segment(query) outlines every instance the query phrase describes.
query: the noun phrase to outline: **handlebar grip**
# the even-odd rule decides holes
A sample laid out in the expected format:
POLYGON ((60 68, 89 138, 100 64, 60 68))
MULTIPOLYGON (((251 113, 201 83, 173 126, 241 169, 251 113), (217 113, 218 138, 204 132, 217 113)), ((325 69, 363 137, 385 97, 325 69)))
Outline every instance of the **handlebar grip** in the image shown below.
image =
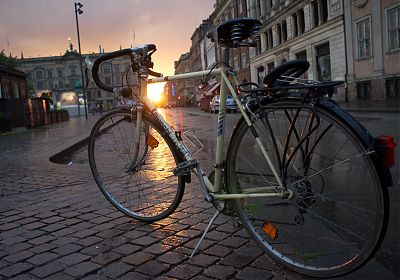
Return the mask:
POLYGON ((97 59, 95 61, 93 65, 92 72, 92 76, 95 83, 98 87, 104 90, 109 92, 113 92, 114 88, 110 86, 103 84, 100 79, 98 75, 98 72, 100 64, 107 60, 109 60, 120 56, 132 54, 132 49, 123 49, 117 51, 111 52, 103 55, 97 59))

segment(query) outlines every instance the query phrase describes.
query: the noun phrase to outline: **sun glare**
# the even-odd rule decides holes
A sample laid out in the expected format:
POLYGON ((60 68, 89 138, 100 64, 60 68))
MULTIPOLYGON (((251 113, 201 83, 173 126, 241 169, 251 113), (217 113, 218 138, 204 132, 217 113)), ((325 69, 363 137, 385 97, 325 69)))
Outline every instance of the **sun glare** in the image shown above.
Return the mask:
POLYGON ((162 99, 164 88, 165 83, 157 83, 153 84, 148 84, 147 87, 147 95, 150 100, 155 103, 159 103, 162 99))

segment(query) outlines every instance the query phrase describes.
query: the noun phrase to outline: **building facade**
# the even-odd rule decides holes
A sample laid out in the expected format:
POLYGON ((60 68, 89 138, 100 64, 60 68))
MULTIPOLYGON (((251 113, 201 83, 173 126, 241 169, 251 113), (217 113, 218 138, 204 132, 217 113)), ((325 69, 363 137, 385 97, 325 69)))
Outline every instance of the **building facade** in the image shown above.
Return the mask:
MULTIPOLYGON (((82 114, 84 111, 84 105, 79 55, 70 44, 70 49, 66 51, 64 55, 60 56, 29 58, 19 59, 17 62, 17 68, 26 73, 27 77, 28 88, 31 96, 40 96, 44 94, 52 97, 54 104, 58 103, 62 108, 67 109, 72 116, 77 115, 79 107, 82 114)), ((137 82, 132 74, 125 75, 124 73, 130 64, 130 57, 122 57, 102 64, 99 70, 100 79, 106 84, 116 87, 120 87, 137 82)), ((114 107, 119 97, 112 93, 106 92, 96 87, 93 81, 90 81, 87 89, 86 87, 87 104, 90 108, 91 103, 102 104, 105 110, 110 109, 114 107)), ((88 56, 91 61, 93 61, 102 54, 100 53, 86 55, 82 55, 82 57, 88 56)))
MULTIPOLYGON (((246 0, 217 0, 215 6, 215 11, 211 14, 210 19, 214 27, 216 27, 223 22, 233 18, 248 17, 248 4, 246 0)), ((243 82, 250 81, 249 47, 238 47, 238 48, 230 49, 229 54, 230 59, 229 63, 236 71, 239 82, 243 82)), ((217 61, 220 62, 223 60, 222 55, 222 49, 216 45, 216 53, 217 61)))
MULTIPOLYGON (((260 83, 266 74, 278 65, 289 60, 302 59, 309 61, 311 68, 304 74, 303 78, 322 81, 327 80, 345 80, 346 72, 345 42, 343 14, 343 5, 341 0, 316 0, 312 1, 306 0, 299 1, 277 0, 247 0, 249 16, 259 19, 262 23, 260 34, 260 40, 256 48, 250 49, 250 65, 252 81, 260 83)), ((334 98, 340 101, 346 99, 345 86, 338 89, 334 98)))
POLYGON ((349 100, 387 100, 400 98, 400 2, 396 0, 383 0, 379 1, 369 0, 355 0, 353 1, 344 1, 346 40, 346 48, 348 75, 349 100))
MULTIPOLYGON (((188 80, 178 80, 174 82, 174 93, 176 97, 176 102, 181 103, 177 105, 184 105, 182 104, 188 105, 194 102, 195 100, 195 95, 192 88, 192 81, 188 80)), ((175 74, 182 74, 190 72, 189 61, 189 52, 184 54, 180 56, 179 60, 174 62, 175 74)))

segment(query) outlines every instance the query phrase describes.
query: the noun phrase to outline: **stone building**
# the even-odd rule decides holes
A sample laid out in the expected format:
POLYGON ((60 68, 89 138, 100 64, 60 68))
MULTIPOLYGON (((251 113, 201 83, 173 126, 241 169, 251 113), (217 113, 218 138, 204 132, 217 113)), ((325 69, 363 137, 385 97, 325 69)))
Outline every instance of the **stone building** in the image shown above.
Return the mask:
MULTIPOLYGON (((183 103, 192 103, 194 98, 195 98, 192 88, 192 81, 188 80, 178 80, 174 82, 175 98, 176 102, 181 103, 177 105, 183 105, 183 103)), ((182 74, 190 72, 189 61, 189 51, 188 53, 182 54, 179 59, 179 60, 174 62, 175 74, 182 74)))
MULTIPOLYGON (((17 62, 17 68, 26 73, 27 77, 28 89, 30 89, 30 95, 39 96, 43 93, 51 96, 55 105, 58 101, 62 108, 67 109, 72 116, 78 115, 78 106, 80 109, 80 113, 84 115, 84 104, 82 88, 81 73, 79 62, 79 55, 71 44, 69 50, 66 51, 64 55, 60 56, 29 58, 19 59, 17 62)), ((102 64, 99 70, 99 75, 101 79, 105 84, 120 87, 124 85, 135 83, 132 75, 128 75, 127 80, 124 74, 125 70, 130 65, 130 61, 129 57, 123 57, 102 64)), ((105 110, 112 108, 116 103, 118 97, 112 93, 106 92, 96 87, 92 81, 86 90, 87 102, 88 107, 91 103, 102 104, 105 110)), ((100 53, 86 55, 81 55, 84 59, 87 55, 93 61, 102 54, 100 53)))
POLYGON ((346 47, 348 74, 349 96, 349 100, 366 100, 400 99, 400 2, 397 0, 383 0, 379 1, 371 0, 356 0, 354 1, 344 1, 344 12, 346 36, 346 47))
MULTIPOLYGON (((215 9, 209 18, 212 22, 213 26, 217 27, 221 23, 229 19, 243 17, 248 17, 248 8, 246 0, 217 0, 215 5, 215 9)), ((230 49, 230 60, 229 64, 236 70, 239 82, 250 81, 249 56, 249 47, 238 47, 240 48, 230 49)), ((218 47, 216 49, 216 56, 218 62, 222 61, 222 49, 218 47)))
MULTIPOLYGON (((318 80, 345 80, 346 72, 345 41, 343 15, 343 5, 341 0, 304 0, 300 1, 278 0, 247 0, 249 17, 257 18, 263 23, 260 32, 260 40, 256 48, 250 49, 250 65, 252 81, 261 82, 263 77, 276 66, 286 61, 296 59, 304 59, 310 61, 310 68, 303 78, 318 80)), ((337 89, 336 100, 346 100, 344 87, 337 89)))
MULTIPOLYGON (((190 72, 194 72, 209 69, 214 66, 216 62, 215 49, 214 43, 206 36, 212 27, 212 24, 208 18, 202 22, 198 28, 196 29, 191 37, 191 46, 189 54, 189 68, 190 72)), ((202 79, 198 78, 189 80, 189 83, 194 96, 193 101, 194 103, 198 103, 202 97, 204 93, 202 86, 204 82, 202 79)))

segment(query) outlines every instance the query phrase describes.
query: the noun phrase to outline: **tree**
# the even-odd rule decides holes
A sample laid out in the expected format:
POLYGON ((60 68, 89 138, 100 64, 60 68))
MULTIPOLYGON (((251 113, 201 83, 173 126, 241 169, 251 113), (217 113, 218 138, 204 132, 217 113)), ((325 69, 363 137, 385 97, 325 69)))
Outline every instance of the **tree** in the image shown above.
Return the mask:
POLYGON ((16 57, 12 57, 11 52, 9 56, 5 56, 4 49, 0 52, 0 64, 2 64, 12 69, 15 69, 16 67, 16 62, 17 58, 16 57))

